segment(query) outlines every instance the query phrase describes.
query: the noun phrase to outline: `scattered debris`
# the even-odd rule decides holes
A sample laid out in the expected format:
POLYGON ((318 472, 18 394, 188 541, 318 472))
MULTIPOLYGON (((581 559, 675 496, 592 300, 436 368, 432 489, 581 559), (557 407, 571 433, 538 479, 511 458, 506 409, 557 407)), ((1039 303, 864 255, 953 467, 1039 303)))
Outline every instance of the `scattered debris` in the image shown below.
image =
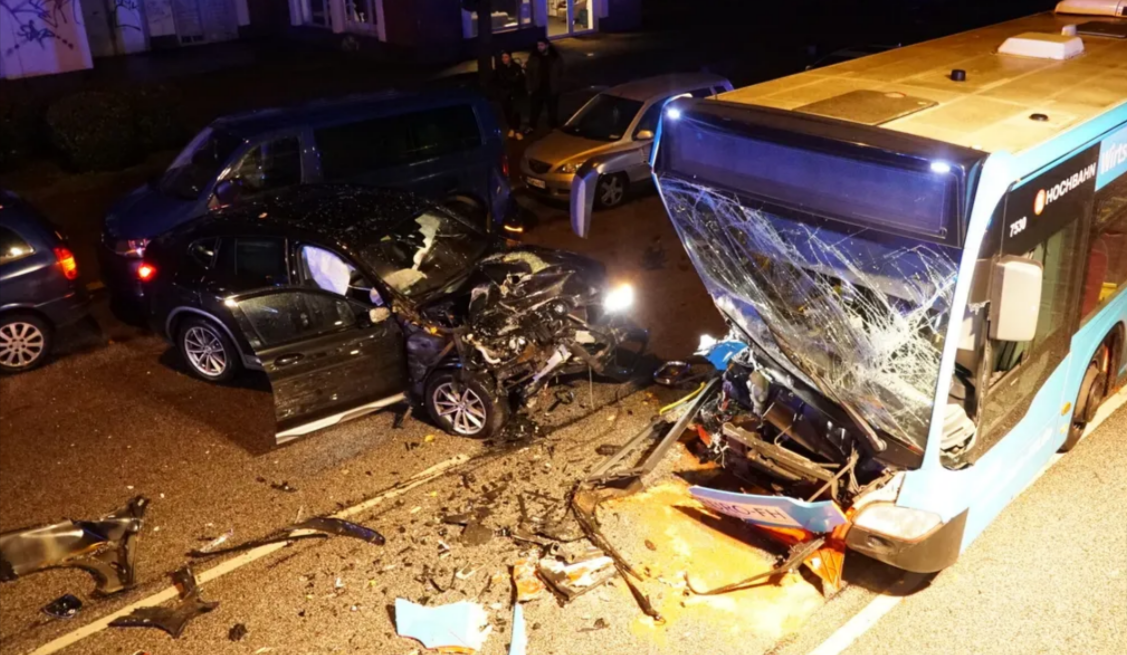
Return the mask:
POLYGON ((293 493, 299 490, 295 487, 289 485, 288 481, 284 481, 280 483, 272 483, 270 488, 280 491, 288 493, 293 493))
POLYGON ((199 615, 214 610, 220 603, 205 601, 200 598, 200 589, 190 565, 186 565, 172 574, 173 581, 179 592, 179 597, 172 607, 154 606, 135 609, 131 614, 113 620, 109 625, 113 627, 151 627, 163 630, 175 639, 180 636, 188 623, 199 615))
POLYGON ((609 626, 608 622, 603 618, 599 617, 594 623, 592 627, 582 628, 578 632, 592 632, 597 631, 608 628, 609 626))
POLYGON ((376 545, 384 545, 387 541, 382 534, 370 528, 341 519, 330 517, 313 517, 261 539, 218 550, 206 551, 201 549, 190 551, 189 555, 193 557, 204 557, 244 551, 268 544, 312 538, 325 538, 329 535, 352 537, 376 545))
POLYGON ((494 531, 478 522, 468 523, 460 536, 461 543, 471 546, 480 546, 490 541, 494 535, 494 531))
POLYGON ((653 377, 654 382, 660 385, 668 387, 679 387, 687 383, 690 379, 694 378, 692 366, 688 362, 674 360, 665 362, 654 372, 653 377))
POLYGON ((234 533, 233 527, 223 534, 211 540, 205 545, 198 550, 203 553, 210 553, 218 548, 232 537, 234 533))
POLYGON ((81 609, 83 605, 82 600, 71 594, 66 594, 51 602, 41 609, 44 613, 55 618, 68 619, 76 615, 81 609))
POLYGON ((810 541, 800 544, 792 549, 785 560, 775 568, 740 581, 709 590, 700 590, 694 587, 690 578, 686 575, 686 582, 690 591, 697 595, 718 595, 740 590, 759 584, 790 572, 802 564, 805 559, 819 550, 825 542, 825 537, 818 537, 810 541))
POLYGON ((644 542, 646 548, 652 551, 656 551, 657 550, 656 546, 651 540, 647 539, 644 542))
POLYGON ((595 448, 596 455, 605 456, 612 456, 619 452, 620 446, 612 444, 602 444, 595 448))
POLYGON ((540 561, 538 569, 539 575, 566 601, 570 601, 610 580, 616 573, 614 560, 600 553, 598 556, 569 564, 553 558, 546 558, 540 561))
POLYGON ((514 603, 512 622, 512 635, 508 655, 526 655, 527 651, 527 635, 522 605, 514 603))
POLYGON ((241 641, 249 632, 244 623, 238 623, 231 627, 228 633, 228 639, 233 642, 241 641))
POLYGON ((0 535, 0 582, 7 582, 29 574, 51 568, 78 568, 88 571, 95 578, 96 586, 95 594, 102 597, 131 587, 134 583, 134 539, 143 526, 143 518, 149 502, 144 496, 137 496, 113 513, 95 521, 78 521, 70 520, 55 524, 10 532, 0 535))
POLYGON ((480 650, 492 630, 486 611, 481 605, 467 601, 432 607, 423 606, 398 597, 395 603, 395 620, 397 635, 418 640, 427 649, 455 649, 459 652, 470 653, 480 650))
POLYGON ((530 553, 517 560, 513 567, 512 576, 517 603, 533 600, 539 597, 545 587, 543 581, 536 575, 540 561, 535 555, 530 553))

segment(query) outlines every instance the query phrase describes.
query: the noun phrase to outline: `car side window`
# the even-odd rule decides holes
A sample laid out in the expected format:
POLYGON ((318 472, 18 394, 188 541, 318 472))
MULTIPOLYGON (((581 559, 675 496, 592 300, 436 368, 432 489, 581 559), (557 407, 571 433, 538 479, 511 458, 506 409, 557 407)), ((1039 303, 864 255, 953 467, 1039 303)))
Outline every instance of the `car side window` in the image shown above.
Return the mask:
POLYGON ((294 290, 263 295, 240 301, 239 306, 264 347, 271 347, 341 331, 357 325, 356 313, 351 303, 342 298, 318 292, 294 290))
POLYGON ((218 248, 218 238, 206 238, 192 242, 188 248, 188 255, 194 264, 205 269, 211 269, 215 261, 218 248))
POLYGON ((713 89, 709 87, 694 90, 689 94, 694 98, 706 98, 714 95, 713 89))
POLYGON ((0 264, 18 260, 33 253, 34 249, 28 242, 13 230, 9 228, 0 226, 0 264))
POLYGON ((663 99, 654 102, 645 112, 639 122, 634 132, 633 138, 637 139, 640 132, 647 131, 654 132, 657 128, 661 111, 666 101, 667 100, 663 99))
POLYGON ((289 270, 284 239, 269 237, 227 237, 222 240, 216 265, 219 278, 234 291, 245 291, 274 286, 283 286, 289 283, 289 270))
POLYGON ((261 144, 245 154, 236 167, 232 177, 241 181, 247 193, 255 193, 293 186, 301 183, 301 151, 298 138, 294 136, 286 136, 261 144))

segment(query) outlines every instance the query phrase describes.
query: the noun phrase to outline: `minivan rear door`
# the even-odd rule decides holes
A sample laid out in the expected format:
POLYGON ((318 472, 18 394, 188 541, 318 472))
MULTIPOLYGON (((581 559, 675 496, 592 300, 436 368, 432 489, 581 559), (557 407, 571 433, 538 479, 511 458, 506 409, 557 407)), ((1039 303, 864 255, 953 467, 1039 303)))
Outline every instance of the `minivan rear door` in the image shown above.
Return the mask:
POLYGON ((277 420, 276 443, 282 444, 314 431, 367 414, 403 400, 407 377, 403 334, 393 315, 385 308, 373 308, 321 290, 285 288, 249 294, 228 300, 227 304, 267 374, 272 386, 277 420))

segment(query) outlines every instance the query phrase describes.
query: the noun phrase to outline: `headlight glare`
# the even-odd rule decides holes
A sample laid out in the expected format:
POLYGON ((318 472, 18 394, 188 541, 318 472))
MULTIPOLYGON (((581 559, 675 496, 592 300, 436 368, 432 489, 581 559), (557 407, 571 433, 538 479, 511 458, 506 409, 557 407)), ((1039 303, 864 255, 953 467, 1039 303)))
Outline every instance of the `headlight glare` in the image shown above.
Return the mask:
POLYGON ((604 307, 607 312, 618 312, 623 311, 631 307, 634 301, 634 288, 629 284, 621 284, 608 292, 604 298, 604 307))
POLYGON ((575 174, 578 170, 585 162, 569 162, 564 164, 559 168, 559 172, 565 174, 575 174))

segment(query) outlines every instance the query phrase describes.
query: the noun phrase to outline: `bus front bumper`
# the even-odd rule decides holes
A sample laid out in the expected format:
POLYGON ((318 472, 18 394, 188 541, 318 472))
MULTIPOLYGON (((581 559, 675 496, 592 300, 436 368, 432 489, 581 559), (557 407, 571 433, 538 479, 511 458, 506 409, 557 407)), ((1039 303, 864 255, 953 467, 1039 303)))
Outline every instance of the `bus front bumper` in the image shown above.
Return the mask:
POLYGON ((940 526, 923 539, 913 542, 900 541, 855 525, 851 527, 846 538, 846 544, 849 549, 895 567, 912 572, 921 573, 930 573, 937 572, 953 564, 960 554, 967 514, 966 510, 950 521, 940 526))

